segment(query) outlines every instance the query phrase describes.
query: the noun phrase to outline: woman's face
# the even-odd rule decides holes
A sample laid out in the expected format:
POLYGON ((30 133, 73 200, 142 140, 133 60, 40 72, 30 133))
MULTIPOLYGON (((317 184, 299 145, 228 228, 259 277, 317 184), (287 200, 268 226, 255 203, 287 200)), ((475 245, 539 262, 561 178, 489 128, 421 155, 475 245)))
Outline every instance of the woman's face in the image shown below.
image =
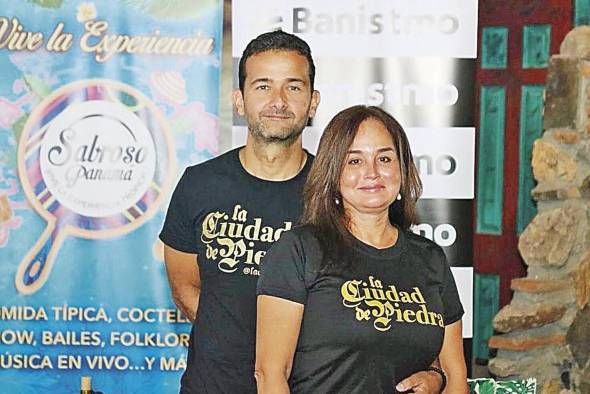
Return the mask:
POLYGON ((364 213, 381 213, 388 210, 389 205, 395 200, 400 190, 401 182, 400 165, 392 138, 385 126, 378 120, 370 118, 362 122, 345 159, 340 181, 340 191, 344 208, 349 214, 364 213))

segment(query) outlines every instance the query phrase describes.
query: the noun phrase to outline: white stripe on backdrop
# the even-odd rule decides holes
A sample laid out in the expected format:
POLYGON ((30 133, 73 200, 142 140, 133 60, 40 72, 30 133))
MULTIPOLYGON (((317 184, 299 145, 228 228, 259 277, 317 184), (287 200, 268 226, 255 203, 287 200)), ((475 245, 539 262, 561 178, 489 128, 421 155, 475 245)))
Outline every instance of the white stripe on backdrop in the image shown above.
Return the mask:
MULTIPOLYGON (((475 134, 473 86, 477 40, 477 0, 427 0, 416 2, 397 0, 327 0, 323 1, 301 0, 295 1, 253 0, 232 2, 232 49, 234 70, 245 46, 252 38, 266 31, 279 29, 299 35, 310 44, 316 66, 316 88, 322 93, 322 101, 311 126, 304 133, 304 146, 315 153, 321 130, 339 110, 354 104, 378 105, 392 113, 407 130, 424 184, 423 201, 472 200, 474 195, 474 150, 475 134)), ((450 247, 471 250, 472 228, 463 224, 472 222, 471 204, 421 204, 425 206, 442 206, 460 210, 435 215, 461 219, 461 223, 448 222, 449 226, 465 233, 452 235, 466 245, 441 245, 449 257, 465 309, 463 337, 472 338, 472 256, 450 252, 450 247)), ((234 116, 232 146, 244 144, 247 131, 243 118, 234 116)), ((436 229, 437 224, 421 220, 422 224, 436 229)), ((434 217, 428 212, 423 212, 423 217, 434 217)), ((234 75, 234 88, 238 84, 234 75)))

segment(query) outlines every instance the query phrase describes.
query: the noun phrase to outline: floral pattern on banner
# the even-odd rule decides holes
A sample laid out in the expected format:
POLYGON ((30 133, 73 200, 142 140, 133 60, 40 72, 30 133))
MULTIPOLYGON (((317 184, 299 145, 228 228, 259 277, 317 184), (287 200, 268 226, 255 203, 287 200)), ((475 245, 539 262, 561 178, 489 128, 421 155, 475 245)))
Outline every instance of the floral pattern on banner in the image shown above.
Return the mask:
MULTIPOLYGON (((164 394, 178 393, 179 381, 185 367, 190 324, 177 310, 171 298, 162 259, 163 248, 158 239, 172 188, 186 167, 219 155, 219 94, 223 16, 222 0, 28 0, 2 2, 0 21, 0 205, 0 333, 14 334, 14 339, 0 340, 0 393, 14 394, 79 392, 81 376, 92 376, 93 388, 106 393, 158 392, 164 394), (75 105, 94 102, 93 116, 106 120, 103 104, 123 109, 118 112, 144 125, 131 132, 138 142, 123 143, 123 133, 114 139, 111 128, 101 125, 82 129, 57 150, 72 151, 69 157, 99 170, 121 162, 116 153, 140 143, 154 151, 154 175, 144 196, 117 218, 78 214, 61 202, 57 187, 49 191, 41 163, 41 149, 51 149, 48 132, 35 133, 36 125, 49 124, 75 105), (42 285, 29 292, 20 291, 26 278, 38 280, 41 268, 50 259, 55 262, 42 285), (138 223, 119 232, 125 222, 138 223)), ((92 198, 125 183, 126 179, 105 179, 95 190, 92 198)), ((131 164, 135 172, 141 163, 131 164)))

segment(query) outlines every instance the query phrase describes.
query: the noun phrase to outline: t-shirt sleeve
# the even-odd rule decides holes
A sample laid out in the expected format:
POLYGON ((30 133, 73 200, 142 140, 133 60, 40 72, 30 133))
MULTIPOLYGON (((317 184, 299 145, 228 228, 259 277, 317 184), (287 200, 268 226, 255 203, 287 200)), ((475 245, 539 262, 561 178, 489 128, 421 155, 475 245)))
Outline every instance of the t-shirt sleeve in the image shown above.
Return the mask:
POLYGON ((305 282, 305 256, 303 252, 303 246, 299 238, 292 232, 286 232, 282 236, 269 250, 261 262, 261 274, 258 281, 257 288, 257 295, 267 295, 285 299, 301 304, 305 303, 307 296, 307 290, 305 282))
POLYGON ((451 270, 446 258, 441 250, 440 252, 443 257, 443 281, 441 291, 441 296, 444 308, 444 319, 445 325, 449 325, 461 319, 464 313, 464 310, 460 300, 456 284, 451 270))
POLYGON ((194 216, 189 207, 190 203, 194 196, 190 196, 191 188, 189 187, 190 181, 189 167, 187 168, 180 179, 172 195, 162 230, 159 236, 163 243, 177 250, 188 253, 197 253, 193 223, 192 223, 194 216))

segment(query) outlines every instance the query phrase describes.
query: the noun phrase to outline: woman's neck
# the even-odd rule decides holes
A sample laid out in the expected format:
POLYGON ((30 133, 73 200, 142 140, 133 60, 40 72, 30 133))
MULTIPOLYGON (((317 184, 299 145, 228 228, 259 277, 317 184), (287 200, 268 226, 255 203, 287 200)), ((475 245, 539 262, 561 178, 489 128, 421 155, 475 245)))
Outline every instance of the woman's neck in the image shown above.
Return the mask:
POLYGON ((387 210, 383 213, 374 214, 372 213, 361 213, 357 212, 353 213, 349 212, 349 223, 348 227, 353 236, 363 242, 376 248, 381 249, 393 246, 397 242, 398 234, 398 229, 390 223, 387 210))

